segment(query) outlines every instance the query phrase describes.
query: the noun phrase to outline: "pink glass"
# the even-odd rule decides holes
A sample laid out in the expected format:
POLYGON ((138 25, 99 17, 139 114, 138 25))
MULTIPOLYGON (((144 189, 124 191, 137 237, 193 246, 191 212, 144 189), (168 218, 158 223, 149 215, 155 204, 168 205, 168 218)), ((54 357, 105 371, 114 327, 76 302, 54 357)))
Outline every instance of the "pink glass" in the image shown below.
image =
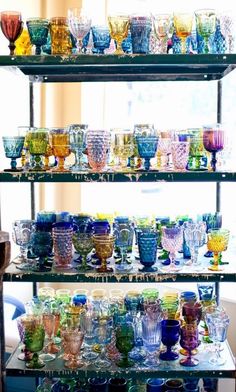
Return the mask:
POLYGON ((224 131, 221 124, 215 124, 211 126, 204 126, 203 129, 203 144, 206 150, 212 153, 212 158, 211 163, 212 171, 216 171, 216 165, 217 161, 216 157, 216 153, 224 149, 224 131))
POLYGON ((22 20, 21 13, 16 11, 4 11, 0 13, 1 26, 2 32, 9 41, 9 43, 10 55, 14 55, 15 46, 15 42, 20 35, 23 29, 23 24, 22 20))
POLYGON ((173 165, 174 165, 174 169, 180 171, 185 171, 188 161, 189 154, 190 144, 189 142, 177 141, 173 141, 171 146, 173 165))
POLYGON ((54 227, 52 231, 53 242, 54 252, 54 267, 58 268, 59 269, 69 269, 73 266, 71 266, 72 256, 72 242, 73 230, 72 226, 68 226, 70 227, 54 227))
MULTIPOLYGON (((57 353, 61 350, 60 349, 59 347, 55 345, 54 340, 56 325, 56 317, 54 314, 50 314, 44 313, 42 316, 43 325, 47 336, 48 340, 47 344, 44 350, 48 355, 49 360, 55 359, 55 355, 53 355, 57 353)), ((44 357, 44 361, 48 360, 44 357)))
POLYGON ((172 139, 169 137, 160 137, 158 143, 158 149, 161 154, 161 169, 164 170, 170 170, 169 159, 171 152, 172 139))
POLYGON ((84 337, 84 333, 76 329, 74 330, 69 330, 63 333, 64 337, 65 344, 67 347, 67 352, 69 352, 72 358, 65 363, 65 367, 69 368, 70 369, 76 369, 81 367, 85 364, 80 360, 78 358, 83 341, 84 337))
POLYGON ((101 171, 105 168, 107 161, 109 151, 110 143, 110 134, 108 131, 102 130, 89 130, 87 133, 87 145, 88 161, 89 165, 93 171, 101 171))
POLYGON ((162 231, 162 238, 161 240, 162 246, 165 250, 169 252, 169 257, 171 262, 169 266, 165 267, 165 271, 168 272, 175 272, 180 271, 181 267, 175 265, 175 253, 180 250, 182 249, 183 239, 183 231, 182 227, 177 226, 175 227, 168 228, 163 226, 162 231))

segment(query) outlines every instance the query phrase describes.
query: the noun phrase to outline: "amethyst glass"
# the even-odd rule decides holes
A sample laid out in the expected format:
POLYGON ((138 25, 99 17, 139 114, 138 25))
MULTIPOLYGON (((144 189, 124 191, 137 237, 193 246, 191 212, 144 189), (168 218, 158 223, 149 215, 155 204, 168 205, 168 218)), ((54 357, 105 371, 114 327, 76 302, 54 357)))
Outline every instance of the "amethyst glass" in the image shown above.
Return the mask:
POLYGON ((180 344, 183 349, 187 350, 188 353, 187 358, 184 358, 180 360, 180 364, 183 366, 197 366, 199 362, 199 360, 191 356, 191 352, 197 348, 199 344, 198 334, 198 330, 197 326, 191 324, 182 326, 180 332, 180 344))
POLYGON ((160 359, 163 360, 170 361, 175 360, 179 357, 178 353, 171 351, 171 347, 178 343, 179 339, 180 331, 180 321, 171 319, 161 320, 161 340, 163 344, 167 347, 166 351, 160 353, 160 359))
POLYGON ((203 143, 206 150, 212 153, 212 158, 211 163, 212 171, 216 171, 216 165, 217 161, 216 157, 216 153, 224 149, 224 131, 221 124, 214 124, 212 125, 203 127, 203 143))
POLYGON ((109 152, 110 144, 110 134, 108 131, 102 130, 88 130, 87 134, 87 138, 86 141, 87 145, 88 161, 89 165, 93 171, 102 171, 105 167, 106 165, 109 152))
POLYGON ((192 302, 187 302, 183 304, 182 309, 182 313, 184 320, 187 324, 199 324, 201 319, 202 319, 202 306, 200 302, 190 303, 192 302))
POLYGON ((72 251, 72 247, 73 225, 68 222, 58 222, 53 225, 52 234, 53 238, 54 256, 54 267, 62 269, 71 269, 72 251))
POLYGON ((20 12, 14 11, 4 11, 0 13, 0 23, 2 31, 5 36, 9 41, 9 45, 10 53, 11 56, 14 55, 15 46, 15 42, 20 35, 22 31, 23 27, 22 17, 20 12))

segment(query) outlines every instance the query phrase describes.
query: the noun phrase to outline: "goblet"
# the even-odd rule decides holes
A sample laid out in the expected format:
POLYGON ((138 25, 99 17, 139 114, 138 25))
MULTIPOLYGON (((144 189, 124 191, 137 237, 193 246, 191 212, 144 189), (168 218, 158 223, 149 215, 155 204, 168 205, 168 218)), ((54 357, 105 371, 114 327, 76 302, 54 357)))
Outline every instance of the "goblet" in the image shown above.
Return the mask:
POLYGON ((4 11, 0 13, 0 19, 1 29, 6 38, 9 40, 9 44, 10 54, 12 57, 14 54, 15 46, 15 42, 19 36, 20 36, 23 29, 23 25, 21 13, 16 11, 4 11))
POLYGON ((181 41, 181 52, 182 54, 186 54, 186 43, 187 37, 191 35, 192 30, 193 18, 192 14, 186 13, 174 13, 174 20, 173 18, 174 24, 175 32, 177 36, 181 41))
POLYGON ((83 152, 85 149, 85 144, 86 132, 88 128, 88 125, 84 124, 71 124, 73 125, 69 125, 68 130, 69 134, 70 146, 71 150, 75 155, 75 163, 71 168, 72 171, 81 171, 85 169, 81 159, 83 154, 83 152))
POLYGON ((224 37, 226 42, 226 53, 234 53, 235 39, 235 20, 233 16, 230 12, 223 12, 217 15, 217 19, 219 19, 220 25, 220 30, 224 37))
POLYGON ((36 219, 37 227, 40 231, 52 233, 52 227, 53 225, 56 221, 56 213, 53 211, 39 211, 37 214, 36 219))
POLYGON ((72 222, 74 226, 74 230, 76 233, 85 234, 92 234, 93 230, 93 224, 94 222, 92 216, 85 214, 82 213, 78 214, 73 214, 72 217, 72 222))
POLYGON ((133 238, 133 234, 134 232, 132 223, 130 222, 128 218, 119 218, 121 219, 115 221, 114 226, 114 236, 116 237, 115 241, 115 245, 117 249, 118 249, 121 256, 121 263, 116 265, 116 270, 121 272, 125 271, 129 271, 132 269, 132 265, 128 264, 127 261, 127 253, 128 251, 133 238))
POLYGON ((189 247, 191 255, 191 260, 189 260, 184 264, 188 265, 192 265, 194 268, 198 268, 197 266, 201 265, 201 262, 199 262, 198 257, 198 252, 199 248, 203 246, 205 244, 206 236, 206 223, 201 221, 197 222, 189 221, 185 222, 184 222, 183 226, 184 230, 184 238, 186 242, 186 245, 189 247))
POLYGON ((52 171, 57 172, 68 172, 69 170, 64 167, 64 159, 70 155, 70 146, 69 133, 67 129, 65 128, 56 128, 58 129, 53 129, 50 131, 52 138, 52 144, 53 152, 56 158, 58 163, 56 167, 52 169, 52 171))
POLYGON ((173 346, 178 342, 180 333, 180 321, 176 320, 162 320, 161 323, 161 339, 162 343, 166 346, 167 350, 165 352, 161 352, 160 355, 160 359, 163 360, 170 361, 175 360, 179 357, 178 353, 172 351, 171 348, 173 346))
POLYGON ((115 132, 114 147, 114 155, 119 158, 118 159, 118 164, 116 170, 119 170, 123 171, 130 170, 127 166, 127 160, 133 155, 134 149, 134 143, 133 134, 128 131, 124 130, 114 129, 111 131, 115 132))
POLYGON ((138 149, 138 152, 140 157, 145 159, 144 165, 144 169, 148 171, 150 168, 150 159, 155 157, 157 151, 158 143, 158 137, 156 136, 136 136, 136 140, 138 149))
POLYGON ((171 147, 172 141, 171 137, 165 137, 161 136, 159 139, 158 144, 158 151, 161 155, 161 168, 163 171, 170 170, 169 155, 170 157, 171 151, 171 147))
POLYGON ((111 267, 107 267, 107 258, 109 258, 112 256, 115 240, 115 236, 108 234, 106 235, 93 235, 93 239, 96 253, 98 257, 101 261, 101 266, 96 268, 98 272, 113 272, 113 270, 111 267))
POLYGON ((48 142, 46 151, 44 155, 44 165, 43 167, 45 171, 46 169, 46 171, 51 169, 51 167, 49 163, 49 160, 50 156, 53 156, 53 151, 51 143, 51 136, 49 133, 49 142, 48 142))
POLYGON ((215 32, 216 26, 216 17, 215 10, 211 9, 200 9, 202 10, 197 10, 195 11, 196 23, 196 27, 198 32, 203 39, 204 40, 204 44, 203 53, 209 54, 208 53, 210 52, 209 47, 209 39, 211 35, 215 32))
POLYGON ((179 141, 172 141, 171 147, 173 164, 174 165, 174 169, 178 171, 185 171, 187 166, 189 155, 189 150, 190 146, 189 142, 179 141))
POLYGON ((210 358, 209 362, 214 365, 224 365, 226 361, 226 359, 221 356, 220 349, 221 343, 225 341, 227 337, 227 332, 229 324, 229 317, 224 313, 216 311, 215 313, 207 313, 207 309, 206 311, 206 322, 208 327, 209 333, 210 338, 214 341, 215 345, 215 355, 211 358, 210 358))
POLYGON ((43 351, 45 352, 42 354, 40 354, 40 359, 41 359, 45 362, 51 361, 55 359, 56 358, 55 354, 61 349, 57 347, 54 342, 54 338, 56 322, 56 318, 54 314, 47 313, 43 313, 42 316, 42 321, 43 325, 46 335, 47 339, 47 343, 43 351))
POLYGON ((158 41, 158 46, 157 53, 163 54, 167 54, 167 44, 171 27, 172 21, 172 15, 170 14, 155 14, 151 16, 153 21, 154 32, 158 41))
POLYGON ((32 232, 30 242, 32 251, 35 256, 38 257, 37 264, 36 266, 32 267, 33 271, 40 272, 47 272, 51 270, 51 268, 44 265, 48 261, 48 257, 52 254, 53 242, 51 233, 46 231, 37 231, 33 233, 32 232))
POLYGON ((107 26, 103 26, 97 25, 96 26, 92 26, 91 31, 92 29, 93 44, 95 51, 95 53, 100 54, 104 54, 104 50, 109 48, 111 39, 108 27, 107 26))
MULTIPOLYGON (((222 224, 222 215, 218 212, 217 212, 214 214, 208 213, 202 214, 202 220, 206 223, 207 229, 207 233, 208 233, 210 229, 217 229, 221 228, 222 224)), ((206 257, 213 257, 213 253, 209 251, 208 251, 203 255, 206 257)))
POLYGON ((98 353, 92 351, 92 346, 94 345, 95 341, 95 337, 94 330, 95 332, 94 320, 96 316, 96 312, 92 311, 92 307, 89 307, 87 311, 82 313, 81 312, 80 321, 80 327, 81 329, 84 333, 84 338, 85 350, 83 353, 82 357, 89 362, 94 360, 98 357, 98 353))
POLYGON ((221 124, 214 124, 212 125, 203 127, 203 142, 204 146, 207 151, 211 152, 212 156, 211 164, 212 170, 212 171, 216 171, 216 165, 217 161, 216 157, 216 153, 224 149, 224 131, 221 124))
POLYGON ((52 234, 53 239, 54 255, 54 266, 58 269, 71 269, 72 251, 72 245, 73 229, 72 225, 68 222, 58 222, 53 225, 52 234))
POLYGON ((112 333, 113 329, 111 324, 112 320, 110 319, 106 319, 100 318, 102 319, 95 320, 94 323, 94 332, 95 342, 100 345, 101 349, 100 357, 96 360, 95 365, 99 368, 107 368, 111 366, 111 361, 107 358, 106 353, 106 345, 110 343, 112 338, 112 333))
POLYGON ((29 146, 29 142, 30 132, 36 131, 38 129, 35 127, 23 126, 19 126, 18 128, 17 126, 18 136, 23 136, 25 137, 23 149, 21 153, 21 163, 23 170, 28 170, 30 167, 30 159, 29 146))
POLYGON ((108 131, 102 130, 92 131, 94 130, 89 130, 87 133, 87 140, 86 138, 87 146, 88 158, 88 162, 90 166, 93 171, 101 171, 105 168, 107 161, 108 154, 110 145, 110 134, 108 131))
POLYGON ((31 267, 31 261, 27 258, 27 254, 28 248, 30 244, 31 236, 32 233, 35 229, 35 222, 31 220, 17 220, 13 222, 13 239, 15 243, 19 246, 20 246, 20 257, 19 255, 20 264, 16 266, 18 269, 23 270, 29 270, 31 267))
POLYGON ((208 234, 207 246, 208 250, 213 252, 214 261, 213 265, 209 266, 208 269, 214 271, 220 271, 224 269, 221 266, 219 269, 219 258, 220 252, 227 250, 227 248, 229 240, 229 234, 230 234, 229 230, 225 229, 211 229, 208 234))
POLYGON ((183 241, 183 228, 180 226, 177 226, 173 227, 162 227, 162 236, 161 243, 164 249, 168 251, 169 253, 170 265, 166 267, 165 266, 165 271, 170 272, 175 272, 180 271, 181 267, 175 265, 175 254, 177 251, 182 249, 183 241))
POLYGON ((190 324, 189 325, 185 325, 181 327, 180 332, 180 344, 183 349, 187 350, 188 354, 187 358, 184 358, 180 360, 180 364, 183 366, 196 366, 199 364, 199 360, 195 358, 192 357, 192 350, 194 350, 198 347, 199 343, 198 334, 198 329, 196 325, 190 324))
POLYGON ((54 17, 50 19, 50 26, 51 48, 51 54, 54 55, 67 55, 71 54, 72 50, 72 44, 70 32, 68 26, 68 22, 66 17, 54 17))
POLYGON ((40 18, 31 18, 26 21, 26 24, 29 32, 31 44, 36 46, 35 54, 40 56, 41 52, 41 47, 47 43, 47 39, 49 30, 49 21, 48 19, 40 18))
POLYGON ((160 363, 157 357, 156 352, 160 349, 161 341, 161 321, 160 317, 156 319, 156 318, 153 319, 146 315, 142 317, 142 337, 144 346, 148 353, 148 355, 145 361, 144 360, 144 365, 148 367, 153 368, 157 367, 160 363))
POLYGON ((202 300, 205 301, 211 300, 213 298, 214 288, 214 283, 205 283, 201 282, 203 283, 197 283, 198 292, 199 296, 199 300, 202 301, 202 300))
POLYGON ((17 55, 27 56, 32 54, 32 45, 30 41, 30 37, 28 31, 29 30, 25 28, 24 27, 20 36, 19 36, 15 42, 15 45, 16 47, 14 52, 16 56, 17 55))
POLYGON ((88 381, 89 388, 89 392, 107 392, 107 379, 105 378, 93 377, 95 378, 89 378, 88 381))
POLYGON ((128 15, 110 15, 112 16, 108 16, 108 22, 110 34, 111 38, 115 40, 117 44, 117 46, 116 50, 113 54, 119 55, 124 53, 122 49, 122 41, 126 38, 128 37, 129 26, 130 24, 130 20, 128 15))
POLYGON ((115 331, 116 339, 116 346, 119 351, 123 356, 123 358, 116 362, 116 366, 123 368, 131 367, 134 365, 134 361, 129 358, 128 355, 134 346, 134 329, 132 323, 128 322, 123 322, 117 326, 115 331))
POLYGON ((152 22, 150 17, 142 16, 131 16, 130 21, 131 40, 132 44, 132 51, 133 53, 142 54, 148 54, 149 52, 149 45, 150 35, 152 27, 152 22))
MULTIPOLYGON (((159 378, 151 378, 147 380, 147 392, 160 392, 164 390, 164 381, 166 380, 159 378)), ((136 389, 133 391, 132 389, 131 392, 136 392, 136 389)), ((137 389, 138 392, 140 390, 138 389, 137 389)))
POLYGON ((198 171, 202 171, 207 170, 207 161, 206 152, 203 145, 203 130, 200 128, 190 128, 189 130, 188 128, 190 143, 189 157, 188 162, 187 169, 193 171, 197 170, 198 171))
POLYGON ((2 137, 3 143, 3 145, 6 157, 11 159, 11 169, 6 169, 3 171, 15 172, 24 170, 21 168, 17 168, 17 163, 16 159, 21 157, 22 150, 24 145, 25 137, 19 136, 7 137, 9 136, 4 136, 2 137))
POLYGON ((31 162, 31 166, 30 171, 43 171, 45 170, 43 166, 42 159, 42 155, 46 155, 47 149, 49 142, 49 138, 48 129, 44 128, 36 128, 36 130, 34 131, 30 131, 28 135, 29 151, 32 157, 31 162))
POLYGON ((182 307, 182 315, 186 324, 199 324, 202 317, 202 306, 200 302, 193 302, 195 303, 189 302, 185 302, 182 307))
POLYGON ((30 369, 39 369, 45 366, 45 364, 39 359, 38 352, 42 350, 43 349, 45 334, 44 328, 42 324, 41 323, 41 319, 39 316, 35 316, 31 315, 31 321, 28 320, 25 326, 24 341, 25 346, 27 350, 33 353, 32 359, 28 362, 26 362, 26 367, 30 369))
POLYGON ((76 369, 81 367, 85 364, 80 360, 78 358, 83 341, 84 337, 84 333, 80 331, 77 330, 79 329, 68 329, 64 334, 65 345, 67 346, 67 349, 70 354, 70 359, 65 363, 65 367, 69 368, 70 369, 76 369))
POLYGON ((138 232, 138 246, 140 258, 140 263, 144 266, 140 269, 140 271, 145 272, 154 272, 158 269, 157 268, 152 266, 156 263, 157 249, 158 234, 155 232, 146 233, 142 231, 138 232))
POLYGON ((25 329, 27 325, 27 323, 32 323, 32 319, 31 315, 24 314, 24 315, 17 317, 16 322, 17 322, 17 326, 20 338, 20 342, 23 343, 23 346, 21 346, 21 354, 20 354, 16 357, 20 360, 25 361, 30 361, 28 360, 32 359, 32 354, 27 350, 25 345, 24 343, 25 329))
POLYGON ((68 10, 68 21, 69 29, 71 33, 77 41, 76 45, 77 47, 77 51, 80 55, 82 53, 83 39, 87 34, 90 30, 91 26, 91 19, 86 16, 81 14, 81 10, 78 8, 72 8, 68 10))
POLYGON ((81 255, 82 259, 81 265, 76 268, 80 271, 87 271, 93 269, 92 267, 87 264, 87 257, 88 255, 92 250, 94 246, 93 239, 91 234, 83 233, 78 233, 78 232, 73 234, 72 241, 76 251, 81 255))

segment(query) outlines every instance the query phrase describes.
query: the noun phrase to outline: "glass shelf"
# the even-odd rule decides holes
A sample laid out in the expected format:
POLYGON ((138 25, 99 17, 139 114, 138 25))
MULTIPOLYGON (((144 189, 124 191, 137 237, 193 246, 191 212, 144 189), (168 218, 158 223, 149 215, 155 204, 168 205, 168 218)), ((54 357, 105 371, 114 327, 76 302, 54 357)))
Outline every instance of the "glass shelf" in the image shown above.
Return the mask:
POLYGON ((190 55, 175 55, 171 54, 163 55, 149 55, 125 54, 120 56, 114 55, 85 55, 55 56, 51 55, 45 56, 0 56, 0 67, 6 67, 15 72, 19 72, 29 77, 32 82, 60 82, 103 81, 180 81, 190 80, 198 81, 219 80, 234 69, 236 65, 236 54, 206 55, 202 54, 190 55))

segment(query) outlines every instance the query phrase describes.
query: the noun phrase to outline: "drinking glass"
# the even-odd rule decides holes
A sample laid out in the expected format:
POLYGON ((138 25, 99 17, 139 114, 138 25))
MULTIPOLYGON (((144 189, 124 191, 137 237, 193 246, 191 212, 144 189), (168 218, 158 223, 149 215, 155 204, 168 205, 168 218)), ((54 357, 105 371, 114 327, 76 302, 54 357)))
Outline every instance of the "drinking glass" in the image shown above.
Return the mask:
POLYGON ((53 239, 54 255, 54 266, 58 269, 71 269, 72 251, 72 245, 73 229, 72 225, 68 222, 58 222, 53 225, 52 234, 53 239))
POLYGON ((226 229, 211 229, 207 235, 208 239, 207 240, 207 246, 208 250, 213 252, 214 261, 213 265, 209 266, 208 269, 214 271, 221 271, 224 269, 221 267, 219 267, 219 257, 221 252, 227 250, 229 239, 230 232, 226 229))
POLYGON ((87 133, 87 141, 88 163, 93 171, 101 171, 105 168, 107 161, 108 154, 110 145, 110 134, 108 131, 102 130, 89 130, 87 133))
POLYGON ((64 334, 65 345, 67 346, 67 349, 70 354, 70 358, 69 360, 65 362, 65 367, 74 370, 84 366, 84 362, 83 362, 79 359, 78 359, 80 351, 83 341, 84 337, 84 333, 75 329, 67 329, 67 330, 64 334))
POLYGON ((132 44, 132 51, 133 53, 142 54, 148 54, 149 52, 149 45, 150 35, 152 27, 152 22, 150 17, 142 16, 131 16, 130 21, 131 40, 132 44))
POLYGON ((124 378, 110 378, 108 382, 108 392, 127 392, 127 385, 128 381, 124 378))
POLYGON ((28 360, 32 359, 32 355, 29 350, 27 350, 25 345, 24 343, 25 329, 28 323, 30 324, 32 322, 32 318, 31 315, 24 314, 24 315, 17 317, 16 322, 17 322, 17 326, 20 338, 20 341, 23 345, 19 348, 21 348, 21 354, 20 354, 16 357, 20 360, 25 361, 30 361, 28 360))
POLYGON ((85 140, 86 138, 86 132, 88 128, 88 124, 70 124, 68 128, 70 144, 71 151, 75 154, 75 161, 74 165, 69 168, 73 171, 81 171, 85 169, 83 164, 82 161, 83 151, 85 150, 86 144, 85 140))
POLYGON ((46 333, 47 343, 43 351, 45 352, 42 354, 40 354, 40 359, 41 359, 45 362, 51 361, 55 359, 56 358, 55 354, 61 349, 57 347, 54 342, 54 337, 56 322, 56 318, 54 314, 48 313, 43 313, 42 316, 42 321, 45 332, 46 333))
POLYGON ((136 136, 136 140, 138 149, 138 152, 140 157, 145 159, 144 164, 144 169, 148 171, 150 168, 150 159, 155 157, 157 151, 158 143, 158 137, 156 136, 136 136))
POLYGON ((80 54, 82 53, 83 39, 87 34, 90 30, 91 26, 91 19, 86 16, 81 14, 81 9, 77 8, 72 8, 68 10, 68 21, 69 29, 74 38, 78 41, 76 43, 77 49, 77 53, 80 54))
POLYGON ((170 14, 155 14, 152 16, 154 31, 155 35, 158 41, 158 46, 157 53, 162 54, 167 54, 167 44, 169 37, 172 21, 172 15, 170 14))
POLYGON ((89 378, 88 381, 89 388, 89 392, 107 392, 107 379, 105 378, 93 377, 95 378, 89 378))
POLYGON ((21 168, 17 168, 17 163, 16 159, 21 157, 25 139, 25 137, 21 136, 14 136, 10 137, 6 136, 1 137, 3 141, 3 145, 6 157, 11 159, 11 169, 6 169, 3 171, 15 172, 24 170, 21 168))
POLYGON ((119 55, 124 53, 122 49, 122 41, 126 38, 128 37, 129 26, 130 24, 130 20, 128 15, 110 15, 112 16, 108 16, 108 22, 110 34, 111 38, 115 40, 117 44, 117 46, 116 50, 113 54, 119 55))
POLYGON ((171 147, 172 157, 174 168, 175 170, 180 171, 186 171, 187 164, 188 162, 190 145, 189 142, 179 141, 172 141, 171 147))
POLYGON ((164 379, 155 378, 151 378, 147 380, 147 392, 160 392, 164 390, 164 379))
POLYGON ((164 171, 170 170, 170 166, 169 159, 171 152, 172 137, 163 137, 162 134, 160 138, 159 136, 158 147, 158 151, 161 155, 161 169, 164 171))
POLYGON ((98 272, 113 272, 112 268, 107 266, 107 258, 109 258, 112 256, 114 247, 115 240, 115 236, 108 234, 106 235, 93 235, 93 239, 96 253, 98 257, 101 261, 101 266, 96 268, 98 272))
POLYGON ((93 45, 95 50, 97 54, 104 54, 104 50, 109 48, 111 39, 108 27, 107 26, 97 25, 96 26, 92 26, 91 31, 92 29, 93 45))
POLYGON ((27 350, 33 353, 32 359, 28 362, 26 362, 26 367, 30 369, 39 369, 45 366, 44 362, 43 362, 39 359, 38 352, 42 350, 43 349, 45 334, 44 328, 42 324, 41 323, 41 319, 39 316, 35 316, 31 315, 31 320, 28 320, 25 326, 24 341, 25 346, 27 350))
POLYGON ((48 145, 49 143, 49 136, 48 129, 44 128, 36 128, 36 130, 32 131, 30 131, 28 135, 29 151, 31 155, 32 159, 31 160, 31 166, 29 170, 32 171, 45 171, 45 169, 43 166, 42 160, 42 156, 46 154, 48 145))
POLYGON ((73 234, 72 241, 76 251, 81 255, 82 259, 81 265, 76 268, 80 271, 88 271, 92 269, 94 268, 87 264, 87 257, 88 255, 92 250, 94 246, 93 239, 91 234, 83 233, 78 233, 78 232, 73 234))
POLYGON ((115 245, 119 252, 121 256, 121 260, 119 265, 118 263, 116 266, 116 270, 121 272, 126 271, 126 272, 131 270, 132 269, 132 265, 127 263, 127 253, 132 242, 134 232, 132 222, 130 222, 128 218, 124 218, 120 217, 120 218, 115 220, 114 225, 114 236, 116 237, 115 241, 115 245))
POLYGON ((95 360, 98 356, 98 353, 97 353, 92 350, 92 346, 94 345, 95 341, 95 332, 94 334, 95 329, 94 320, 96 316, 96 312, 93 311, 91 307, 89 307, 87 311, 82 313, 81 312, 80 321, 80 327, 81 329, 84 333, 84 339, 85 349, 82 355, 82 357, 86 360, 90 362, 95 360))
POLYGON ((181 52, 182 54, 186 54, 186 43, 187 37, 191 35, 192 29, 193 19, 193 15, 188 13, 174 13, 174 17, 173 22, 174 20, 174 26, 177 37, 181 40, 181 52))
POLYGON ((188 354, 187 358, 184 358, 180 360, 180 364, 183 366, 188 366, 186 367, 192 366, 196 366, 199 364, 199 360, 195 358, 192 357, 192 350, 194 350, 198 347, 199 343, 198 334, 198 329, 196 325, 190 324, 186 324, 188 325, 183 325, 180 330, 180 344, 183 349, 187 350, 188 354))
POLYGON ((108 320, 101 318, 102 319, 95 320, 95 326, 94 330, 95 342, 100 345, 101 349, 101 351, 100 356, 98 360, 96 360, 95 365, 99 368, 107 368, 111 366, 111 361, 107 358, 106 353, 106 345, 110 343, 112 338, 112 333, 113 329, 111 324, 111 320, 109 318, 108 320))
POLYGON ((214 125, 204 126, 203 129, 203 142, 204 146, 207 151, 211 152, 212 156, 211 164, 212 170, 212 171, 216 171, 216 163, 217 165, 216 153, 224 149, 224 131, 221 124, 212 124, 214 125))
POLYGON ((47 43, 47 39, 49 30, 49 21, 48 19, 40 18, 31 18, 26 21, 26 24, 29 32, 31 44, 36 46, 35 54, 40 56, 41 52, 41 47, 47 43))
POLYGON ((21 13, 16 11, 4 11, 0 13, 0 19, 1 29, 3 33, 5 36, 9 41, 10 56, 14 56, 15 46, 15 42, 20 35, 21 35, 23 28, 23 23, 21 13))
POLYGON ((144 346, 148 353, 148 355, 146 359, 143 364, 148 367, 153 368, 157 367, 160 363, 157 357, 157 352, 160 348, 161 342, 161 321, 160 317, 152 319, 147 315, 146 315, 142 317, 142 337, 144 346))
MULTIPOLYGON (((210 229, 217 229, 221 228, 222 224, 222 215, 218 212, 214 213, 216 214, 206 213, 202 214, 202 215, 201 219, 206 223, 207 229, 207 233, 208 233, 210 229)), ((213 257, 213 253, 208 250, 204 255, 206 257, 213 257)))
POLYGON ((225 341, 227 337, 227 332, 229 324, 229 318, 226 313, 221 313, 223 312, 218 311, 211 313, 207 313, 207 309, 206 312, 206 322, 208 327, 209 333, 210 338, 214 341, 215 345, 215 351, 214 356, 208 361, 215 366, 220 365, 220 366, 225 364, 226 360, 225 358, 221 356, 220 348, 221 344, 221 343, 225 341))
POLYGON ((185 302, 182 307, 182 315, 184 320, 186 324, 199 324, 202 317, 202 304, 199 302, 193 302, 195 303, 189 302, 185 302))
POLYGON ((31 235, 35 229, 35 222, 31 220, 17 220, 13 222, 13 239, 15 243, 19 246, 20 246, 20 257, 19 255, 20 264, 16 266, 18 269, 23 270, 30 270, 32 265, 30 260, 27 257, 28 247, 30 246, 31 236, 31 235))
POLYGON ((50 255, 52 254, 53 242, 51 233, 46 231, 37 231, 33 233, 32 232, 30 242, 32 251, 35 256, 38 257, 37 263, 38 264, 33 267, 32 266, 33 271, 40 272, 46 272, 51 270, 51 268, 46 266, 45 264, 46 264, 50 255))
POLYGON ((68 22, 66 17, 54 17, 50 19, 50 25, 51 47, 51 54, 54 55, 70 55, 72 51, 72 43, 70 33, 68 26, 68 22))
POLYGON ((161 339, 162 343, 167 347, 166 351, 160 353, 160 359, 163 360, 170 361, 175 360, 179 357, 178 353, 175 352, 171 350, 171 347, 175 345, 179 341, 180 329, 180 321, 176 320, 162 320, 161 323, 161 339))
POLYGON ((164 249, 168 251, 169 253, 170 265, 166 267, 165 266, 165 271, 170 272, 176 272, 180 270, 182 268, 179 266, 175 265, 175 253, 180 250, 182 249, 183 241, 183 228, 180 226, 176 226, 174 227, 162 227, 162 236, 161 243, 164 249))
POLYGON ((209 39, 211 35, 215 32, 216 26, 216 15, 215 10, 211 9, 200 9, 202 10, 197 10, 195 11, 196 23, 196 27, 198 32, 203 39, 204 43, 203 53, 207 54, 210 52, 209 47, 209 39))
POLYGON ((114 146, 114 155, 119 158, 118 159, 118 164, 115 170, 118 170, 125 171, 130 169, 127 166, 128 161, 127 160, 133 155, 134 149, 134 143, 133 134, 127 130, 112 129, 115 133, 114 146))
POLYGON ((53 152, 55 156, 57 159, 57 165, 56 167, 52 169, 52 171, 57 172, 68 172, 69 170, 64 167, 64 162, 65 158, 69 156, 71 151, 70 150, 70 142, 69 133, 67 129, 65 128, 55 128, 50 131, 52 138, 52 144, 53 152))
POLYGON ((220 25, 220 30, 224 37, 226 42, 226 53, 234 53, 235 45, 235 19, 232 14, 231 12, 221 12, 221 13, 217 15, 217 19, 219 19, 220 25))
POLYGON ((155 232, 146 233, 141 231, 138 234, 138 246, 140 258, 140 263, 144 266, 138 270, 145 272, 154 272, 158 269, 157 268, 152 266, 156 263, 157 249, 158 234, 155 232))
POLYGON ((116 339, 116 346, 119 351, 123 356, 120 360, 116 362, 116 366, 123 368, 131 367, 134 365, 134 361, 129 358, 128 355, 134 346, 134 331, 132 323, 128 322, 123 322, 117 326, 115 331, 116 339))
POLYGON ((201 265, 201 263, 198 259, 198 254, 199 248, 203 246, 205 244, 206 238, 206 223, 202 221, 195 222, 191 221, 186 221, 188 222, 184 222, 183 226, 184 230, 184 238, 186 242, 186 245, 189 247, 191 255, 191 260, 186 262, 185 264, 187 265, 191 265, 196 268, 198 268, 197 266, 201 265))

